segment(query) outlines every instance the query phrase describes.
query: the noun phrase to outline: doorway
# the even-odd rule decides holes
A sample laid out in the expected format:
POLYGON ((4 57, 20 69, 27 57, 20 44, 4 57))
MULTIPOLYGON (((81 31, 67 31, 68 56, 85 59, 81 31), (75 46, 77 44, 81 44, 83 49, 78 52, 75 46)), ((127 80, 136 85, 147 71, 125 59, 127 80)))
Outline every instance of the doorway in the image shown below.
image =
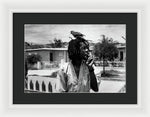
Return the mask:
POLYGON ((50 62, 53 62, 53 54, 54 53, 50 52, 50 62))
POLYGON ((120 51, 120 61, 123 61, 123 51, 120 51))

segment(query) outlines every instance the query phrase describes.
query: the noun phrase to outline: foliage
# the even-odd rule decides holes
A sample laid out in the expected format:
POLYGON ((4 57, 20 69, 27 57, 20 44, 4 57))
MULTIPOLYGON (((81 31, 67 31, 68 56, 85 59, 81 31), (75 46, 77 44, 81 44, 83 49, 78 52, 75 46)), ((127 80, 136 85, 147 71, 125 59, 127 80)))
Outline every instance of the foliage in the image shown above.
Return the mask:
POLYGON ((41 44, 34 44, 26 42, 24 43, 25 49, 30 49, 43 48, 45 46, 41 44))
POLYGON ((103 71, 105 75, 105 63, 107 63, 107 61, 114 61, 115 58, 117 58, 118 52, 118 51, 117 47, 116 47, 114 42, 112 38, 108 39, 109 38, 104 36, 106 35, 102 35, 102 39, 101 42, 96 43, 94 47, 94 55, 100 59, 101 60, 103 60, 103 71))
POLYGON ((104 36, 106 35, 103 35, 103 38, 101 42, 96 43, 96 44, 94 48, 94 52, 95 56, 99 58, 100 60, 104 60, 103 59, 107 61, 107 60, 112 61, 116 58, 118 54, 118 50, 116 46, 115 45, 115 44, 112 39, 109 39, 104 36))
POLYGON ((54 42, 50 41, 50 43, 46 44, 37 44, 26 42, 24 44, 25 49, 31 49, 44 48, 60 48, 64 47, 69 43, 65 42, 61 42, 63 41, 60 39, 56 39, 55 37, 54 42))
POLYGON ((28 64, 29 64, 33 65, 39 61, 41 61, 42 58, 41 57, 39 54, 30 54, 32 55, 27 55, 27 60, 28 64))
POLYGON ((53 43, 51 43, 52 48, 59 48, 63 47, 63 43, 61 39, 57 39, 55 38, 53 43))
POLYGON ((30 49, 31 47, 30 43, 26 42, 24 44, 25 49, 30 49))

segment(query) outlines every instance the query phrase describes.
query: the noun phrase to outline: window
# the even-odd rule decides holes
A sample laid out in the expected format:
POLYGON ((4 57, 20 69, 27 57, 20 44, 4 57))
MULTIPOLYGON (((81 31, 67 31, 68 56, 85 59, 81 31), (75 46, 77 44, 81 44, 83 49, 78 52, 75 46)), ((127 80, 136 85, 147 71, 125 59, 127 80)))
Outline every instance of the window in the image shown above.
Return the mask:
POLYGON ((50 53, 50 60, 52 63, 53 59, 53 53, 50 53))
POLYGON ((123 61, 123 51, 120 51, 120 61, 123 61))

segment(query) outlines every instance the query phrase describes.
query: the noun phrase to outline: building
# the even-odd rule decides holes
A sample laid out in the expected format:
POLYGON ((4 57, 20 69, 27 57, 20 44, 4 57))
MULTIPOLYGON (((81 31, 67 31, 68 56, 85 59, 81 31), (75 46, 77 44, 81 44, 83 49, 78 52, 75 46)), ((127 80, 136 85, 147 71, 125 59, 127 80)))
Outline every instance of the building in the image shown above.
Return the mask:
POLYGON ((26 49, 25 51, 27 55, 34 54, 39 54, 41 56, 42 60, 41 61, 45 63, 52 63, 57 62, 59 64, 62 62, 68 62, 69 61, 68 57, 67 48, 40 48, 36 49, 26 49))
POLYGON ((119 44, 117 45, 118 51, 118 57, 119 61, 126 61, 126 44, 119 44))
MULTIPOLYGON (((67 48, 40 48, 36 49, 26 49, 25 51, 27 55, 34 54, 39 54, 42 58, 42 60, 40 61, 47 63, 52 63, 57 62, 58 64, 63 63, 65 63, 69 61, 68 54, 67 50, 69 49, 67 48)), ((118 60, 121 61, 125 61, 126 59, 126 45, 124 44, 118 44, 116 45, 118 49, 118 60)), ((92 54, 92 50, 94 49, 94 46, 90 46, 90 50, 92 54)))

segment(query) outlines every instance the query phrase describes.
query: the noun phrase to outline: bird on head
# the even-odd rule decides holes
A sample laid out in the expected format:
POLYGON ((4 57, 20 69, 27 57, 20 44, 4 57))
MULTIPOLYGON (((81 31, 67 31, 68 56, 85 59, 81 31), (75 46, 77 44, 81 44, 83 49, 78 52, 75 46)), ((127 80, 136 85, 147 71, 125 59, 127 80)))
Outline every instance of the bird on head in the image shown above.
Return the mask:
POLYGON ((79 32, 72 31, 70 32, 75 38, 79 37, 81 37, 85 36, 85 35, 79 32))

